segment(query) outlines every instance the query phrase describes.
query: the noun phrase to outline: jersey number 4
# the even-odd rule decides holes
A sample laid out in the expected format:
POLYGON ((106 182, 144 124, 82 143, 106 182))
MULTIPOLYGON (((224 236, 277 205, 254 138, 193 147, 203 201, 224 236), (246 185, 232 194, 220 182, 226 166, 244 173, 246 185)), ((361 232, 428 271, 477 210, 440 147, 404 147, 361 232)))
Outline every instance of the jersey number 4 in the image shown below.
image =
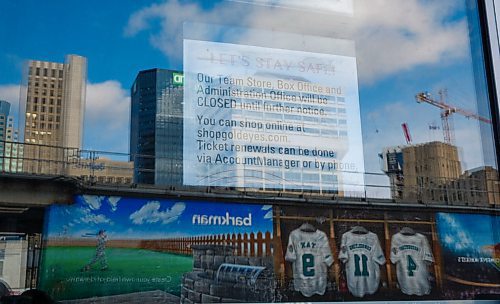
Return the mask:
POLYGON ((410 255, 407 255, 407 272, 409 277, 415 276, 414 275, 414 271, 417 270, 417 265, 410 255))
POLYGON ((354 254, 354 260, 355 270, 354 275, 357 276, 362 276, 366 277, 369 276, 368 267, 367 262, 368 264, 368 258, 366 255, 362 254, 358 255, 359 254, 354 254))

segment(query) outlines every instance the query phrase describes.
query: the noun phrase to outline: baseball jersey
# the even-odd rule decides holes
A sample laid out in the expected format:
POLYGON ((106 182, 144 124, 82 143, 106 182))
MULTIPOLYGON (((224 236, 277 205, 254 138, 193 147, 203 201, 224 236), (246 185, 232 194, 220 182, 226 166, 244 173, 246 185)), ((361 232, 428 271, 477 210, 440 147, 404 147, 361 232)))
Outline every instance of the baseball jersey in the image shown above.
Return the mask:
POLYGON ((306 297, 309 297, 315 294, 324 295, 327 284, 327 268, 333 264, 333 259, 327 236, 323 231, 317 230, 313 232, 304 231, 299 228, 290 232, 285 259, 292 262, 293 276, 293 281, 294 289, 306 297))
POLYGON ((386 260, 382 251, 379 240, 376 234, 370 232, 362 234, 355 233, 348 231, 342 235, 341 244, 341 249, 339 255, 339 259, 345 264, 348 289, 355 297, 362 297, 366 294, 374 294, 378 289, 380 278, 380 265, 385 264, 386 260))
POLYGON ((391 250, 390 259, 392 263, 396 265, 397 278, 401 291, 405 294, 422 296, 430 293, 431 287, 429 282, 428 263, 434 262, 432 252, 425 236, 418 233, 411 235, 405 235, 401 233, 397 233, 392 237, 391 244, 391 250))

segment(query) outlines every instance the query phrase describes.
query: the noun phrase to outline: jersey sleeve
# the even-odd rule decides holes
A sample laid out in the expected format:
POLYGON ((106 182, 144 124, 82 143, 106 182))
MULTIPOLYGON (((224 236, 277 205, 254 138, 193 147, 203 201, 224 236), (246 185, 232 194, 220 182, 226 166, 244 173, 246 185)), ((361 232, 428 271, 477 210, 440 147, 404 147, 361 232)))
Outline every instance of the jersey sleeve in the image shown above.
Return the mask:
POLYGON ((346 233, 345 232, 342 236, 339 255, 338 257, 339 259, 342 263, 346 263, 348 261, 347 242, 347 238, 348 238, 346 233))
POLYGON ((424 255, 423 256, 423 260, 429 262, 429 263, 433 263, 434 261, 434 259, 431 248, 426 237, 422 235, 422 246, 424 255))
POLYGON ((399 262, 400 260, 401 255, 398 248, 399 248, 399 244, 398 239, 396 235, 393 235, 391 241, 391 246, 390 259, 391 263, 395 264, 399 262))
POLYGON ((285 260, 292 262, 296 260, 296 249, 295 247, 296 245, 293 240, 293 231, 289 236, 289 237, 286 254, 285 256, 285 260))
POLYGON ((331 266, 333 263, 333 259, 330 246, 329 244, 328 237, 325 235, 327 234, 323 234, 320 241, 321 245, 321 249, 320 249, 322 257, 323 257, 324 261, 327 266, 331 266))
POLYGON ((375 262, 380 265, 382 265, 386 263, 386 260, 380 244, 378 237, 375 237, 375 244, 374 253, 373 257, 375 262))

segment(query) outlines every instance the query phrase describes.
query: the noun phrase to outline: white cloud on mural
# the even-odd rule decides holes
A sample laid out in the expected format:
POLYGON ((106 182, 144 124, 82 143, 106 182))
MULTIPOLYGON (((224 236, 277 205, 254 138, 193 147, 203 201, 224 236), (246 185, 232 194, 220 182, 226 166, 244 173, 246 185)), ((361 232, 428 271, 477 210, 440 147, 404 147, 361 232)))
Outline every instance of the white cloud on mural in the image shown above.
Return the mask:
POLYGON ((161 204, 157 201, 153 201, 147 203, 138 210, 130 215, 130 219, 133 223, 138 225, 146 223, 156 223, 160 222, 163 224, 168 224, 173 222, 177 220, 183 213, 186 208, 185 203, 176 203, 170 208, 164 211, 160 211, 161 204))

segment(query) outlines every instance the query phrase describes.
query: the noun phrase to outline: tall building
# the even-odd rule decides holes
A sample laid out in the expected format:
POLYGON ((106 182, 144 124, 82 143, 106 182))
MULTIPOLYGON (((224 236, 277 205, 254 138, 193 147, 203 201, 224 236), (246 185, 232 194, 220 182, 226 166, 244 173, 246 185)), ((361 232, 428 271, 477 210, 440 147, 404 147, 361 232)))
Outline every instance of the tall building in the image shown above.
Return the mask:
POLYGON ((152 69, 139 72, 131 88, 131 109, 130 160, 134 162, 134 182, 142 184, 171 185, 182 185, 183 167, 182 163, 183 139, 183 113, 182 109, 183 95, 183 83, 176 78, 182 79, 180 72, 163 69, 152 69))
POLYGON ((387 147, 378 155, 381 159, 381 169, 389 176, 391 191, 391 198, 411 203, 418 201, 430 203, 477 206, 494 206, 500 204, 500 183, 498 179, 498 170, 490 166, 476 168, 462 172, 456 146, 440 142, 430 142, 422 144, 407 146, 387 147))
MULTIPOLYGON (((6 141, 7 139, 7 127, 8 119, 10 112, 10 106, 11 106, 9 102, 2 100, 0 100, 0 141, 6 141)), ((0 154, 1 152, 4 149, 0 149, 0 154)), ((0 145, 2 144, 1 142, 0 145)), ((2 147, 1 145, 0 148, 2 147)))
POLYGON ((465 171, 458 181, 455 183, 458 184, 455 191, 454 191, 452 199, 461 201, 465 201, 468 205, 494 207, 500 205, 500 183, 498 170, 490 166, 484 166, 465 171))
POLYGON ((22 169, 22 146, 18 142, 18 131, 14 127, 14 120, 12 115, 10 115, 10 103, 0 99, 0 172, 20 172, 22 169))
POLYGON ((68 149, 63 148, 80 149, 82 145, 83 119, 85 105, 87 70, 87 58, 75 55, 67 55, 64 63, 31 60, 28 64, 27 79, 27 88, 25 104, 24 137, 25 147, 24 151, 25 159, 25 171, 32 173, 61 173, 61 161, 72 154, 68 149), (61 148, 55 148, 51 146, 56 146, 61 148))
POLYGON ((462 172, 461 164, 459 158, 457 147, 443 142, 429 142, 423 144, 385 148, 383 152, 379 155, 382 161, 382 170, 390 177, 391 191, 391 198, 411 202, 417 201, 447 203, 450 199, 449 191, 461 176, 462 172))
POLYGON ((458 179, 462 173, 461 164, 459 159, 457 147, 446 143, 436 141, 417 145, 408 146, 403 149, 403 161, 404 185, 403 198, 406 199, 432 201, 446 201, 446 198, 442 194, 441 186, 458 179))
POLYGON ((402 150, 405 146, 397 146, 391 147, 384 148, 383 152, 378 154, 381 162, 381 167, 382 171, 386 173, 390 180, 391 194, 391 198, 396 199, 401 199, 403 195, 404 186, 403 161, 403 154, 402 150))
POLYGON ((3 170, 4 165, 6 157, 5 156, 5 150, 7 138, 7 128, 10 110, 10 103, 6 101, 2 100, 0 100, 0 172, 4 171, 3 170))

